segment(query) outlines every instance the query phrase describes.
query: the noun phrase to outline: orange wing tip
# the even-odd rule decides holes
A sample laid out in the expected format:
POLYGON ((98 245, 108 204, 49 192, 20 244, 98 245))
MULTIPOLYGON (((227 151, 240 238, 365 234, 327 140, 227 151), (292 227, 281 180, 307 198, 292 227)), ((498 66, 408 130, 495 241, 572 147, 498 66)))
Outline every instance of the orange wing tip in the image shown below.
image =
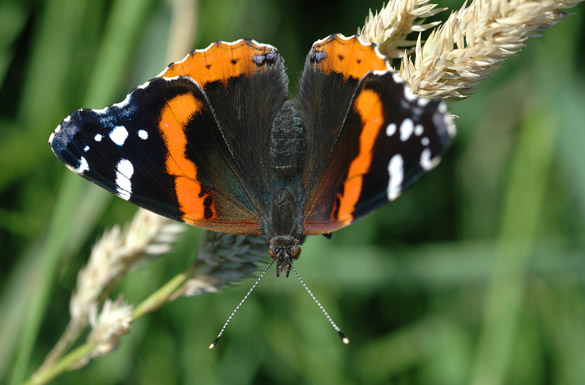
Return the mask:
POLYGON ((243 45, 247 45, 260 51, 266 52, 273 51, 277 51, 276 47, 268 44, 260 43, 252 39, 239 39, 232 42, 216 41, 208 45, 206 48, 193 50, 182 59, 178 61, 170 63, 162 72, 157 75, 157 77, 168 77, 164 74, 169 71, 169 69, 175 65, 184 63, 189 60, 193 56, 199 54, 204 54, 213 49, 237 48, 243 45))
POLYGON ((360 36, 356 35, 348 37, 341 34, 334 34, 315 42, 312 47, 308 58, 319 67, 319 69, 327 74, 333 72, 342 74, 346 79, 350 77, 360 79, 367 73, 371 71, 382 71, 387 72, 393 70, 387 57, 380 53, 380 52, 374 43, 365 43, 360 36))
POLYGON ((266 64, 276 63, 279 57, 278 50, 272 45, 259 43, 254 40, 240 39, 233 42, 216 41, 204 49, 196 49, 181 60, 170 64, 157 77, 187 76, 191 78, 201 86, 204 87, 206 83, 220 80, 226 83, 229 78, 241 75, 250 76, 264 69, 266 64))
POLYGON ((388 61, 388 58, 380 52, 375 43, 365 42, 360 35, 356 35, 346 36, 340 33, 337 33, 316 41, 313 44, 312 48, 318 48, 331 43, 332 42, 337 42, 346 45, 351 44, 355 44, 359 43, 362 47, 372 47, 378 58, 385 61, 388 61))

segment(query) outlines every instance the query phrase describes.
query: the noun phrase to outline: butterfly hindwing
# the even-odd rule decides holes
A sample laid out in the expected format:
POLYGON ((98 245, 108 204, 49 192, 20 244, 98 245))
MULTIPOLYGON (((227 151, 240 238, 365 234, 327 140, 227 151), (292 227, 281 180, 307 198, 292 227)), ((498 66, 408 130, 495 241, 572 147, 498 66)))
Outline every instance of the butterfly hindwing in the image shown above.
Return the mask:
POLYGON ((156 78, 132 91, 124 101, 102 110, 77 110, 65 119, 50 138, 51 147, 59 159, 75 172, 115 194, 140 206, 165 216, 201 227, 225 232, 248 233, 260 233, 260 218, 235 172, 235 166, 220 131, 212 109, 201 87, 187 77, 156 78))

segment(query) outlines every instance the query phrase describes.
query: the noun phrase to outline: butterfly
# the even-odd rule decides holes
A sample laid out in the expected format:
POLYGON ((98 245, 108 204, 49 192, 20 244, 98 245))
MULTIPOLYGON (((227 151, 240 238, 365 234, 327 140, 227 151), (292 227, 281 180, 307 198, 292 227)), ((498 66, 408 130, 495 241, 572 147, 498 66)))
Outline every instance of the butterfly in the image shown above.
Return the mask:
POLYGON ((277 275, 289 275, 292 260, 299 257, 301 244, 307 235, 328 234, 349 225, 382 205, 397 198, 423 174, 435 167, 455 134, 455 126, 444 101, 415 96, 392 69, 389 62, 374 45, 363 42, 360 37, 335 34, 314 43, 306 58, 298 95, 290 100, 284 62, 276 48, 250 40, 239 40, 231 43, 215 42, 205 49, 194 51, 181 61, 170 64, 161 74, 131 91, 123 101, 100 110, 78 109, 65 118, 50 136, 49 143, 54 153, 69 169, 122 198, 161 215, 205 229, 226 233, 267 235, 270 256, 277 261, 277 275))

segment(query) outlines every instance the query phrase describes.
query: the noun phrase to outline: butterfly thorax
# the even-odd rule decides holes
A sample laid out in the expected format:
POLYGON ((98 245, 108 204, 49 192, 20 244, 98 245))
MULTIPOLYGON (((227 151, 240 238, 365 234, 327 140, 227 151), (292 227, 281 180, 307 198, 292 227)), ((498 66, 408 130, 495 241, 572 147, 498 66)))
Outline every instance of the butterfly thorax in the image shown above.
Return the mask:
POLYGON ((283 272, 288 277, 291 265, 291 259, 299 258, 300 250, 300 245, 303 239, 303 232, 299 197, 303 196, 301 186, 301 177, 303 172, 306 147, 303 125, 297 111, 291 102, 287 101, 277 115, 271 129, 269 161, 270 161, 271 187, 272 195, 271 199, 270 216, 266 224, 266 233, 268 237, 270 257, 277 259, 277 277, 283 272))

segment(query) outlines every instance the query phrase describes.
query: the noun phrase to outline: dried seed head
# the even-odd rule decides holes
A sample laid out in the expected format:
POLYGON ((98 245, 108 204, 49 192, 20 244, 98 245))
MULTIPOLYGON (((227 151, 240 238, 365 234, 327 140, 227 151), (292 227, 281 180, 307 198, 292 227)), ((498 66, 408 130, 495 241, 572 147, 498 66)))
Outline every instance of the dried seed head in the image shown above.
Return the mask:
POLYGON ((98 306, 98 299, 111 284, 139 262, 168 252, 177 238, 178 234, 185 230, 185 226, 145 210, 139 209, 129 226, 123 230, 116 226, 106 232, 93 248, 87 265, 78 273, 77 287, 72 296, 70 303, 70 310, 72 321, 82 324, 86 323, 90 309, 98 306))
POLYGON ((249 236, 219 233, 210 231, 204 231, 201 237, 196 264, 197 271, 194 277, 185 283, 180 293, 186 296, 191 296, 209 292, 215 292, 230 283, 234 283, 253 276, 258 270, 257 263, 267 256, 268 244, 265 236, 249 236))
POLYGON ((427 97, 439 97, 456 100, 466 98, 474 86, 495 72, 506 58, 520 51, 528 38, 539 36, 539 32, 550 27, 566 16, 564 10, 575 6, 583 0, 473 0, 469 6, 464 5, 459 11, 452 13, 445 23, 432 31, 425 41, 421 37, 420 32, 437 26, 439 22, 425 23, 424 19, 432 16, 444 10, 426 0, 391 0, 379 11, 374 14, 370 11, 363 28, 357 30, 364 41, 373 42, 378 46, 380 52, 391 58, 401 58, 400 75, 417 95, 427 97), (414 32, 419 32, 417 40, 408 40, 408 35, 414 32))
POLYGON ((106 298, 101 310, 98 315, 97 305, 92 306, 88 315, 90 325, 92 329, 89 334, 86 342, 90 345, 95 344, 95 348, 78 362, 75 367, 79 368, 87 364, 91 359, 111 352, 117 348, 120 342, 120 337, 129 333, 132 317, 133 306, 124 303, 120 297, 115 301, 106 298))
POLYGON ((387 5, 382 7, 382 9, 374 14, 370 11, 363 28, 358 29, 358 33, 364 41, 374 43, 377 45, 381 53, 391 58, 400 58, 414 46, 415 42, 407 39, 408 35, 413 32, 421 32, 440 24, 440 22, 425 23, 425 19, 435 15, 445 10, 447 8, 436 8, 437 4, 428 4, 430 0, 390 0, 387 5))
POLYGON ((560 20, 565 14, 562 10, 577 5, 581 0, 476 0, 466 7, 462 7, 459 11, 452 13, 446 22, 432 32, 423 44, 420 36, 415 45, 414 59, 411 54, 402 58, 399 74, 409 85, 412 91, 420 96, 459 99, 467 97, 474 86, 495 72, 506 58, 520 51, 528 38, 538 36, 538 32, 548 28, 560 20))

